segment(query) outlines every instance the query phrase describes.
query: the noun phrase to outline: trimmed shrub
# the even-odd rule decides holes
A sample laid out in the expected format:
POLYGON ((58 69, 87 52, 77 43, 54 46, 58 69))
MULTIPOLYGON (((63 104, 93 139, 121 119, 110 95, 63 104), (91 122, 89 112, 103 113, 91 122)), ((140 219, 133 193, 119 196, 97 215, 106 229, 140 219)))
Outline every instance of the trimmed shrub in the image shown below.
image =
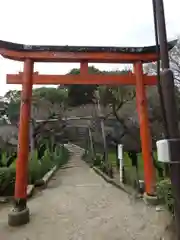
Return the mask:
MULTIPOLYGON (((43 157, 40 159, 38 159, 38 151, 36 150, 32 153, 30 154, 29 161, 29 173, 28 180, 29 184, 34 184, 36 181, 41 179, 50 169, 56 165, 58 167, 62 166, 64 164, 68 161, 69 157, 69 151, 63 146, 56 146, 56 147, 53 153, 49 149, 45 149, 43 157)), ((0 167, 0 196, 11 196, 14 194, 15 178, 16 172, 15 165, 14 163, 9 167, 0 167)), ((3 162, 5 162, 5 155, 3 158, 3 162)))
POLYGON ((16 172, 15 167, 11 167, 7 168, 8 167, 4 167, 0 168, 0 196, 11 196, 14 192, 15 182, 15 178, 16 172))
POLYGON ((53 153, 53 157, 55 164, 59 167, 66 163, 67 163, 68 159, 69 159, 70 155, 69 151, 63 146, 65 145, 60 146, 62 147, 57 147, 56 145, 55 151, 53 153))
POLYGON ((38 156, 38 152, 36 151, 33 153, 29 162, 29 181, 32 185, 33 184, 38 180, 39 180, 51 169, 56 165, 58 167, 59 167, 67 162, 69 158, 69 151, 63 146, 58 146, 60 147, 56 147, 54 152, 52 152, 48 149, 47 149, 44 151, 44 155, 39 161, 38 156))
POLYGON ((174 214, 174 198, 172 192, 172 185, 170 179, 166 179, 161 181, 157 184, 157 193, 160 203, 164 204, 168 210, 172 213, 173 216, 174 214))
POLYGON ((100 167, 102 164, 102 157, 100 155, 96 155, 96 157, 94 161, 94 166, 96 166, 100 167))

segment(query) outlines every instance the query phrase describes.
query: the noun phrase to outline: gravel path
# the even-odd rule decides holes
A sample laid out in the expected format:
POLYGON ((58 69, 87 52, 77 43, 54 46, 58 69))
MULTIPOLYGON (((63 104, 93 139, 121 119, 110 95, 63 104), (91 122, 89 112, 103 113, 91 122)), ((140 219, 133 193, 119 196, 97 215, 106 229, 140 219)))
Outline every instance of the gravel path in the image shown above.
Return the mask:
POLYGON ((160 240, 160 234, 162 229, 159 225, 159 218, 154 208, 148 208, 142 201, 135 202, 126 194, 107 183, 83 162, 80 158, 80 150, 74 147, 70 148, 77 153, 72 156, 71 161, 63 168, 59 171, 49 184, 48 188, 38 194, 35 198, 31 199, 28 203, 31 213, 31 219, 30 223, 24 226, 16 228, 12 228, 7 225, 7 215, 10 207, 6 207, 0 210, 0 239, 5 240, 111 240, 129 240, 133 239, 144 240, 160 240))

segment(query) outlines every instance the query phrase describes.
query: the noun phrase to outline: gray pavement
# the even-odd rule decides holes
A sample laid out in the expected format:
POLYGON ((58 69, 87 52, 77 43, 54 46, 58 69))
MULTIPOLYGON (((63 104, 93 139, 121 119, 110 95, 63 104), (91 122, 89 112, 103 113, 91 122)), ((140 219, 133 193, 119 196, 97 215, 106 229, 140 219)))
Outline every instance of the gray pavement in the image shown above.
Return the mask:
POLYGON ((4 207, 0 210, 0 240, 129 240, 133 239, 144 240, 161 240, 160 236, 163 229, 161 226, 158 214, 154 208, 147 207, 142 201, 134 201, 125 193, 107 183, 83 162, 80 158, 81 150, 72 145, 70 148, 74 153, 69 163, 57 172, 55 176, 48 185, 48 188, 40 192, 28 202, 31 213, 31 219, 30 223, 24 226, 16 228, 9 227, 7 224, 7 216, 10 206, 4 207))

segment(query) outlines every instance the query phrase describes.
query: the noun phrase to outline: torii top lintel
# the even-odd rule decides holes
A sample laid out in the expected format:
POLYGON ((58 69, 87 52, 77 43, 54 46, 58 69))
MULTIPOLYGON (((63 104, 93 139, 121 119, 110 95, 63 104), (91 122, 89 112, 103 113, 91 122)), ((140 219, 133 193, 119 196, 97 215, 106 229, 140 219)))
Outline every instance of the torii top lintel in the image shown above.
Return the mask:
MULTIPOLYGON (((0 53, 3 57, 15 60, 22 61, 28 58, 36 62, 79 62, 86 61, 94 63, 131 63, 139 61, 144 62, 149 62, 156 61, 158 57, 156 51, 156 46, 138 47, 114 47, 92 46, 59 46, 27 45, 14 43, 0 40, 0 53)), ((176 44, 177 40, 174 40, 168 43, 168 49, 171 50, 176 44)))

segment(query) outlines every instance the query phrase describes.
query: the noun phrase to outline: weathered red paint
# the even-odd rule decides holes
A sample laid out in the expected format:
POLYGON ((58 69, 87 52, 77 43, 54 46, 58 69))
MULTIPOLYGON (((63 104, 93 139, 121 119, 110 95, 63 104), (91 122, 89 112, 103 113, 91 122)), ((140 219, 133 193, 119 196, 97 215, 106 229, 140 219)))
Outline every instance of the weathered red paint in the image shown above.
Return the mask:
POLYGON ((80 73, 83 75, 87 75, 88 73, 88 61, 83 61, 81 62, 80 63, 80 73))
POLYGON ((31 111, 31 107, 32 87, 33 65, 33 64, 32 60, 28 59, 24 61, 24 65, 23 82, 22 85, 21 102, 20 115, 19 128, 18 143, 19 143, 18 150, 18 157, 16 163, 16 171, 15 192, 15 198, 18 199, 26 199, 27 195, 28 166, 29 146, 29 126, 31 111))
POLYGON ((143 81, 143 72, 142 63, 138 62, 134 64, 134 68, 136 77, 136 93, 137 107, 139 118, 140 128, 141 142, 142 150, 142 154, 144 162, 144 173, 145 181, 146 191, 149 195, 153 195, 155 191, 155 173, 153 164, 152 153, 152 145, 151 140, 150 127, 148 117, 148 113, 147 100, 145 91, 145 87, 143 81))
POLYGON ((139 61, 148 62, 158 61, 157 60, 157 54, 155 53, 135 53, 137 54, 132 53, 128 53, 106 52, 97 52, 93 53, 87 52, 52 52, 46 51, 38 52, 24 52, 6 49, 0 49, 0 53, 3 57, 8 58, 14 60, 23 61, 28 58, 31 59, 36 62, 79 62, 86 61, 90 63, 131 63, 139 61))
MULTIPOLYGON (((105 85, 117 85, 121 84, 126 85, 135 85, 136 83, 136 78, 134 74, 120 75, 113 75, 93 74, 87 74, 87 69, 84 69, 84 65, 83 64, 83 69, 81 69, 81 74, 75 75, 69 75, 71 74, 65 75, 39 75, 38 73, 34 73, 33 78, 33 84, 48 85, 48 84, 52 85, 67 84, 85 84, 92 85, 90 84, 105 85)), ((22 73, 18 74, 7 74, 7 76, 6 80, 7 84, 22 84, 22 73)), ((156 76, 148 76, 144 75, 143 77, 144 85, 152 85, 152 86, 157 84, 157 80, 156 76)))
POLYGON ((137 97, 137 107, 139 116, 143 158, 144 160, 145 181, 146 187, 146 191, 149 195, 154 193, 154 182, 155 180, 154 169, 151 152, 152 151, 151 144, 151 138, 149 130, 148 114, 147 109, 147 101, 145 93, 145 85, 155 85, 157 81, 155 76, 149 76, 143 75, 142 63, 156 61, 157 57, 157 53, 140 53, 96 52, 77 52, 33 51, 17 51, 4 48, 0 48, 0 54, 3 56, 14 60, 25 61, 24 69, 24 73, 16 75, 11 74, 7 75, 7 83, 12 84, 23 84, 21 109, 20 116, 19 139, 19 144, 17 166, 16 177, 15 196, 17 199, 22 198, 26 198, 27 178, 27 170, 29 146, 29 125, 31 104, 32 84, 77 84, 92 84, 117 85, 121 84, 128 85, 136 85, 137 97), (80 62, 80 75, 45 75, 33 74, 33 62, 80 62), (112 75, 90 74, 88 72, 88 63, 134 63, 135 74, 123 75, 112 75))

